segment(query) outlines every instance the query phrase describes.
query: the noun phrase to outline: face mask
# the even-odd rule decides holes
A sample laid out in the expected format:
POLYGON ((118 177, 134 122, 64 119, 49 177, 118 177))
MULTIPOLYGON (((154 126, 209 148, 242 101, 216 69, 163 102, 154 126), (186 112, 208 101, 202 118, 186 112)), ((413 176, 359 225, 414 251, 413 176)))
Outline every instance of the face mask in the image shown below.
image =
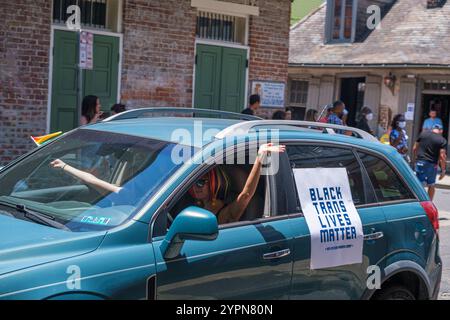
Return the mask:
POLYGON ((347 111, 349 110, 345 109, 343 111, 343 115, 346 116, 347 116, 349 112, 347 111))
POLYGON ((366 115, 366 120, 368 121, 372 121, 374 117, 372 113, 366 115))
POLYGON ((402 122, 398 122, 398 126, 402 129, 404 129, 406 126, 406 122, 404 121, 400 121, 402 122))

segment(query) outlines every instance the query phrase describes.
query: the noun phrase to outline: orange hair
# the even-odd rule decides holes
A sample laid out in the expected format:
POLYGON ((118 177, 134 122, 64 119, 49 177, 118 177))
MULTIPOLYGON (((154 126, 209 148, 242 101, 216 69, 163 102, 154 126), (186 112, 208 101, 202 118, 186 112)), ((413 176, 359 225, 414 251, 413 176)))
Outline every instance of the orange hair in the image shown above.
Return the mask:
MULTIPOLYGON (((216 167, 208 172, 209 187, 210 195, 210 201, 211 199, 213 205, 215 205, 215 201, 216 201, 219 188, 220 184, 219 180, 217 176, 216 167)), ((189 189, 189 194, 193 197, 194 197, 193 186, 189 189)))

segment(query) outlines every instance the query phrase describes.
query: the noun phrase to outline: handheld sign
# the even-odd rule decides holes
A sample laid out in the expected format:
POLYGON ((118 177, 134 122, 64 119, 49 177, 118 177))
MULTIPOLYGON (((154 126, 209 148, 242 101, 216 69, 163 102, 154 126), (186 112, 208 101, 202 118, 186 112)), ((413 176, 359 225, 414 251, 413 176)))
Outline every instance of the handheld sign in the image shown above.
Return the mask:
POLYGON ((298 193, 302 208, 311 236, 311 269, 318 269, 358 263, 362 263, 363 237, 362 223, 353 202, 346 169, 342 168, 316 168, 312 169, 293 169, 298 193))

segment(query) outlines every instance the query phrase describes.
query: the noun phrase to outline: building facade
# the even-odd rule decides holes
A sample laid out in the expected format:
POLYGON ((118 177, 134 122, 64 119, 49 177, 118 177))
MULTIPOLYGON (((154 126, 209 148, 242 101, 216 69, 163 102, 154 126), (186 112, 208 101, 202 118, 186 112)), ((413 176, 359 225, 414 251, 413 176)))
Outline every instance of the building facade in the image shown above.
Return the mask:
POLYGON ((103 111, 108 112, 113 103, 122 102, 130 108, 163 106, 205 108, 239 112, 247 106, 248 97, 255 89, 255 84, 269 84, 284 96, 276 105, 261 109, 260 115, 268 117, 273 111, 273 107, 284 107, 287 88, 289 33, 291 0, 235 0, 225 1, 203 0, 26 0, 12 1, 0 0, 0 13, 3 18, 0 22, 0 165, 8 162, 33 148, 30 137, 55 131, 67 131, 79 125, 80 97, 90 94, 98 95, 103 111), (71 5, 78 5, 81 10, 81 29, 90 32, 93 38, 93 69, 79 71, 78 66, 78 32, 68 29, 66 22, 73 13, 66 9, 71 5))
POLYGON ((291 28, 289 67, 289 87, 288 105, 304 110, 310 108, 322 111, 326 105, 339 98, 345 102, 350 113, 348 124, 355 125, 362 107, 367 106, 374 110, 375 118, 370 124, 379 137, 388 130, 391 120, 397 113, 405 113, 407 117, 407 129, 411 145, 420 132, 422 124, 432 106, 436 108, 445 125, 445 138, 449 137, 450 105, 450 3, 445 1, 415 0, 329 0, 317 10, 291 28))

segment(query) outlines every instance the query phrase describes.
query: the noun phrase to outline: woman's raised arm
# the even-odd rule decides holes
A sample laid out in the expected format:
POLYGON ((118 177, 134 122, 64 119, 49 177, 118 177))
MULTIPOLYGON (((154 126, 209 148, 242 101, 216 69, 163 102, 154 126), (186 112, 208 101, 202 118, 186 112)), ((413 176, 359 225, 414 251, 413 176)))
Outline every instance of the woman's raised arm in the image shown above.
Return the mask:
POLYGON ((238 221, 241 217, 255 193, 258 185, 261 172, 261 168, 267 155, 272 152, 277 153, 281 153, 285 151, 285 145, 280 145, 276 146, 271 143, 261 145, 258 151, 258 155, 244 186, 243 189, 235 201, 226 206, 221 212, 218 218, 220 224, 238 221))
POLYGON ((106 191, 113 192, 119 192, 122 188, 102 180, 89 173, 83 171, 75 168, 67 164, 60 159, 56 159, 49 164, 54 168, 60 169, 79 179, 85 183, 90 185, 98 190, 102 192, 106 191))

